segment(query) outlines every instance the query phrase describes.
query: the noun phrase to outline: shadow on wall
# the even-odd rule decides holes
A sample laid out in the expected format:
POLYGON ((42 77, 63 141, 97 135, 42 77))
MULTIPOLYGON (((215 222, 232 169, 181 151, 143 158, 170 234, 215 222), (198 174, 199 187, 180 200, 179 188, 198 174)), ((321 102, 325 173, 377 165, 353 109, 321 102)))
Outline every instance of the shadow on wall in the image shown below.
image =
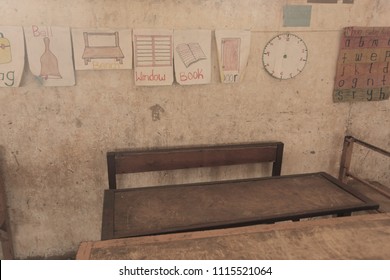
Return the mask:
POLYGON ((0 236, 2 248, 2 259, 14 259, 14 255, 12 241, 12 235, 10 230, 10 226, 7 208, 7 202, 6 195, 4 178, 5 162, 4 160, 5 156, 5 150, 3 146, 0 146, 0 236))

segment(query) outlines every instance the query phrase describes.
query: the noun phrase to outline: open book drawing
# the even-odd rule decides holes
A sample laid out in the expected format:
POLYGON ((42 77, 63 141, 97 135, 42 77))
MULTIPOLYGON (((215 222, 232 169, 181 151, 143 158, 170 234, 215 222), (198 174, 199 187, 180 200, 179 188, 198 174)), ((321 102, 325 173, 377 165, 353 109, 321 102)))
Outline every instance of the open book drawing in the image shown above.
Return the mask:
POLYGON ((207 58, 199 44, 200 43, 191 43, 185 44, 187 43, 183 43, 178 45, 177 44, 176 50, 178 53, 182 61, 185 65, 187 68, 192 64, 199 61, 200 60, 207 59, 207 58))

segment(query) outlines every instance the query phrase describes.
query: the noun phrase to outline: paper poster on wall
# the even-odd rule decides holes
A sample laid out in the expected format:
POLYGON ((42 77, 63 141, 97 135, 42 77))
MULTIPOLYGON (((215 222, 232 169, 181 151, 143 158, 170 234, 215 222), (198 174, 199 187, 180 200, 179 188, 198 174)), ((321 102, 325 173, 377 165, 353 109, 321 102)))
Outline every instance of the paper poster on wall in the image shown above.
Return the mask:
POLYGON ((139 86, 147 86, 170 85, 173 83, 173 30, 161 29, 135 29, 133 32, 134 66, 134 74, 135 84, 139 86))
POLYGON ((211 30, 174 30, 174 55, 175 77, 177 82, 182 85, 203 84, 207 84, 211 82, 211 30))
POLYGON ((390 93, 390 27, 346 27, 344 30, 341 40, 339 55, 337 65, 335 82, 333 94, 333 102, 339 102, 368 101, 380 101, 389 99, 390 93))
POLYGON ((33 25, 29 26, 25 26, 24 29, 29 66, 31 71, 39 80, 44 86, 73 86, 75 82, 70 29, 66 27, 44 26, 33 25))
POLYGON ((72 35, 74 58, 76 70, 96 70, 119 69, 132 69, 132 33, 130 29, 123 30, 101 29, 72 29, 72 35))
POLYGON ((250 38, 251 34, 250 31, 228 30, 216 30, 215 33, 218 55, 220 74, 222 83, 237 83, 242 81, 247 63, 249 55, 250 49, 250 38))
POLYGON ((22 27, 10 26, 0 26, 0 87, 18 87, 20 84, 24 68, 25 60, 25 53, 23 29, 22 27))

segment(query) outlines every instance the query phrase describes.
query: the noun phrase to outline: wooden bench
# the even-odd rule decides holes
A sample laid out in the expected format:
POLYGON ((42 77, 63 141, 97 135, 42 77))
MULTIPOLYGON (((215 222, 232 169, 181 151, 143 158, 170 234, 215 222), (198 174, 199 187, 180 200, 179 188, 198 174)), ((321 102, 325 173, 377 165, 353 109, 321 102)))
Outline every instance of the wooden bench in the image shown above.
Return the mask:
POLYGON ((181 148, 152 150, 111 152, 107 153, 109 189, 105 190, 102 225, 102 239, 109 239, 158 234, 235 227, 289 220, 297 221, 301 219, 328 215, 347 216, 356 211, 377 210, 379 205, 330 175, 323 172, 280 176, 283 151, 283 143, 277 142, 239 145, 181 148), (169 170, 254 163, 267 162, 273 165, 272 176, 240 179, 145 187, 117 188, 117 175, 120 174, 169 170))
MULTIPOLYGON (((138 231, 133 229, 129 230, 127 234, 122 231, 118 236, 115 221, 116 217, 122 213, 127 216, 128 226, 132 226, 131 213, 126 213, 129 209, 126 204, 118 207, 115 202, 115 196, 127 190, 139 190, 141 197, 143 191, 150 188, 117 189, 117 175, 121 174, 145 172, 194 168, 223 166, 247 164, 262 163, 272 163, 272 176, 279 176, 281 172, 284 145, 280 142, 269 142, 265 143, 256 143, 229 145, 186 147, 171 148, 167 149, 143 150, 121 151, 108 152, 107 157, 109 190, 105 190, 102 224, 102 239, 110 239, 120 237, 140 235, 141 232, 146 232, 142 228, 138 231)), ((148 234, 154 234, 161 233, 161 230, 152 228, 147 230, 148 234)), ((191 224, 189 220, 188 228, 194 229, 199 228, 191 224)), ((158 209, 152 209, 154 217, 160 210, 158 209)), ((144 220, 144 224, 150 224, 151 221, 144 220)), ((130 206, 135 201, 127 201, 130 206)), ((163 231, 171 232, 168 228, 163 231)), ((199 225, 202 229, 205 225, 199 225)), ((170 203, 169 198, 166 203, 170 203)), ((185 226, 180 229, 185 230, 185 226)))

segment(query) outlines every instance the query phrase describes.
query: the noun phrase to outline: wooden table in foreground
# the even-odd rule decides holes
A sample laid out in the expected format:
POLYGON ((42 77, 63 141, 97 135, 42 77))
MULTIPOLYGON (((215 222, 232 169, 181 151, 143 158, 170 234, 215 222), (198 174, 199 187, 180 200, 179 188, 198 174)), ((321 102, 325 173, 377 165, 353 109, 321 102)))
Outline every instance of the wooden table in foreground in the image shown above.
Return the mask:
POLYGON ((211 259, 215 260, 222 259, 333 259, 390 259, 390 214, 369 214, 335 218, 325 218, 296 222, 290 222, 223 229, 127 238, 90 242, 82 242, 77 253, 76 259, 98 259, 102 260, 117 259, 135 260, 150 259, 211 259))
POLYGON ((301 174, 275 177, 243 179, 239 180, 152 187, 108 190, 105 191, 103 213, 102 240, 118 238, 211 229, 218 229, 239 226, 245 226, 291 220, 328 215, 346 216, 355 211, 370 210, 378 209, 379 205, 362 195, 328 174, 320 171, 320 173, 301 174))

